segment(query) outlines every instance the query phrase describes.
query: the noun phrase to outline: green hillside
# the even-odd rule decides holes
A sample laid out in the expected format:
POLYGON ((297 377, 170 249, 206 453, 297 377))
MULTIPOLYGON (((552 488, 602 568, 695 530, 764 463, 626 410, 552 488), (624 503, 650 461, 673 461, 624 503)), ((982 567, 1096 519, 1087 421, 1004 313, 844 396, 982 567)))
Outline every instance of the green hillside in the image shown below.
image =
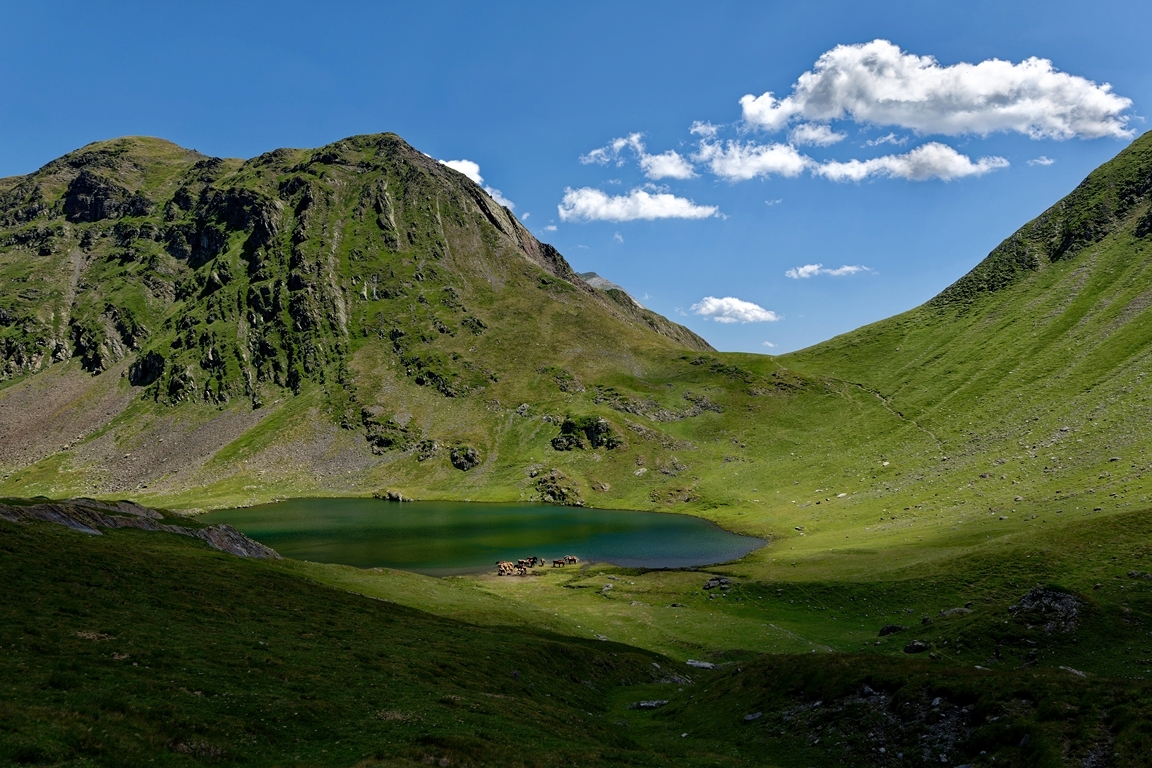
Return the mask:
MULTIPOLYGON (((343 764, 448 758, 451 764, 507 763, 506 740, 542 739, 543 762, 733 765, 1094 765, 1147 765, 1147 677, 1152 674, 1152 506, 1143 487, 1152 449, 1147 382, 1152 300, 1152 132, 1140 138, 927 305, 788 356, 718 353, 689 331, 636 307, 623 292, 592 288, 471 182, 388 135, 351 138, 318 150, 280 150, 246 162, 209 159, 153 139, 126 139, 89 146, 28 176, 0 181, 0 340, 5 378, 0 388, 0 494, 134 498, 185 511, 299 495, 364 495, 390 488, 418 498, 522 499, 695 514, 769 542, 742 560, 701 570, 642 571, 595 565, 519 578, 445 578, 299 562, 244 562, 127 530, 87 541, 59 528, 2 524, 7 582, 43 599, 4 602, 10 663, 37 674, 11 677, 0 718, 14 760, 64 763, 92 753, 108 764, 147 758, 287 762, 299 742, 304 762, 343 764), (593 693, 563 701, 572 731, 514 725, 513 710, 490 706, 493 726, 459 715, 459 742, 414 719, 387 749, 365 728, 336 759, 316 754, 346 738, 313 734, 354 717, 351 702, 394 674, 390 696, 425 695, 429 680, 375 670, 333 698, 311 727, 281 724, 293 740, 258 760, 236 733, 257 711, 212 730, 222 710, 163 709, 176 722, 204 729, 204 755, 163 746, 194 743, 133 710, 171 699, 188 669, 209 671, 206 649, 186 668, 164 658, 167 683, 124 691, 108 708, 92 697, 112 679, 74 632, 127 636, 126 625, 198 639, 164 606, 184 599, 220 607, 225 594, 296 617, 322 613, 330 599, 356 640, 279 658, 278 718, 329 683, 301 676, 322 657, 346 679, 374 637, 435 638, 428 663, 451 665, 512 635, 548 685, 564 686, 566 649, 601 670, 604 652, 664 668, 696 658, 720 665, 688 685, 567 677, 593 693), (102 718, 118 723, 91 753, 83 734, 102 718), (110 562, 132 562, 132 578, 99 586, 110 562), (377 626, 370 601, 403 612, 404 620, 377 626), (643 696, 670 702, 656 713, 625 708, 643 696), (712 576, 730 578, 729 589, 704 589, 712 576)), ((463 676, 472 692, 449 696, 506 695, 500 670, 479 668, 463 676)), ((270 620, 247 608, 235 615, 231 649, 270 620)), ((239 668, 225 670, 214 708, 245 687, 239 668)), ((281 641, 296 632, 282 616, 268 633, 281 641)))

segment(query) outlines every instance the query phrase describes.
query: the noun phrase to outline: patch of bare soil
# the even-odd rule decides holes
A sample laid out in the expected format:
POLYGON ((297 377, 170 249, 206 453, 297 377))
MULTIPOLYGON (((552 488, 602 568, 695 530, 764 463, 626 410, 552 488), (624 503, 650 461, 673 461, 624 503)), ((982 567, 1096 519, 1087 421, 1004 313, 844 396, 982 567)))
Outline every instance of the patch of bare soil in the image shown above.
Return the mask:
POLYGON ((271 410, 253 410, 245 403, 239 403, 204 420, 193 423, 181 421, 187 414, 171 413, 158 418, 139 431, 123 437, 118 430, 111 430, 95 440, 76 447, 74 454, 74 466, 93 466, 99 469, 98 491, 101 495, 119 493, 150 487, 153 491, 168 490, 184 486, 217 452, 260 422, 271 410))
POLYGON ((333 492, 362 490, 362 473, 370 468, 394 460, 402 455, 398 450, 382 456, 373 455, 361 432, 344 430, 323 420, 318 412, 312 412, 308 418, 312 426, 311 434, 279 442, 265 449, 242 464, 222 470, 216 467, 211 469, 212 479, 206 476, 183 478, 195 482, 207 483, 221 477, 240 473, 249 474, 259 473, 266 480, 273 481, 277 478, 292 478, 294 486, 304 485, 299 476, 306 476, 318 487, 333 492))
POLYGON ((57 364, 28 379, 0 391, 0 467, 7 473, 26 466, 67 448, 108 423, 124 410, 135 397, 137 391, 122 384, 122 375, 129 361, 123 361, 119 365, 94 377, 75 364, 57 364))

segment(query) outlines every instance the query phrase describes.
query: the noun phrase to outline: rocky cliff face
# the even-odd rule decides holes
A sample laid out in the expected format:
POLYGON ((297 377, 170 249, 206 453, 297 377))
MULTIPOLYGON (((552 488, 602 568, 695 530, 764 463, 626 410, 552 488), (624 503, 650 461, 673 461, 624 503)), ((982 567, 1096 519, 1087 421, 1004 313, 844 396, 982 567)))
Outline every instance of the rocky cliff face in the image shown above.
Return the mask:
POLYGON ((448 396, 469 389, 469 377, 461 365, 414 351, 422 334, 483 333, 487 322, 467 308, 469 265, 516 257, 539 267, 541 281, 563 281, 600 311, 700 350, 709 347, 691 332, 590 290, 555 249, 537 239, 472 181, 413 149, 394 134, 352 137, 315 151, 277 150, 245 162, 206 157, 155 139, 123 139, 91 145, 24 177, 0 180, 0 265, 12 289, 0 294, 0 375, 12 379, 74 356, 95 374, 134 354, 128 379, 158 401, 224 402, 240 396, 259 404, 263 385, 298 391, 303 381, 339 382, 345 374, 351 335, 386 335, 416 374, 448 396), (396 306, 414 300, 423 305, 397 319, 396 306))
MULTIPOLYGON (((99 378, 120 377, 133 402, 150 404, 152 418, 181 406, 221 409, 240 404, 252 411, 315 392, 316 422, 360 432, 372 454, 383 455, 438 437, 397 415, 393 402, 383 402, 367 370, 399 370, 408 383, 446 400, 497 398, 497 382, 528 381, 540 367, 566 357, 632 360, 639 349, 710 350, 704 339, 634 303, 619 291, 597 291, 584 282, 555 248, 540 242, 479 186, 390 134, 352 137, 315 150, 278 149, 247 161, 212 158, 158 139, 126 138, 92 144, 21 177, 0 179, 0 389, 61 367, 99 378)), ((52 428, 74 437, 55 441, 60 450, 91 433, 94 417, 52 428)), ((105 410, 97 421, 108 423, 121 411, 105 410)), ((98 461, 107 464, 116 449, 107 448, 98 461)), ((83 389, 72 379, 68 391, 83 389)))

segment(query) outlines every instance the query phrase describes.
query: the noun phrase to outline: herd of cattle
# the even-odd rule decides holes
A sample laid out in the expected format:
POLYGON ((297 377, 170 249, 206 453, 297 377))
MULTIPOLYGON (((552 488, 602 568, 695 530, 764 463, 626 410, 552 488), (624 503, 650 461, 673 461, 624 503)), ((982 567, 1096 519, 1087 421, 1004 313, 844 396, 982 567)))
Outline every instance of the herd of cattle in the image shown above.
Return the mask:
MULTIPOLYGON (((547 561, 543 558, 535 556, 523 559, 519 559, 515 564, 509 561, 496 561, 497 575, 503 576, 508 575, 527 576, 529 568, 546 566, 547 561)), ((552 567, 563 567, 568 564, 575 564, 579 562, 578 556, 567 555, 562 558, 552 560, 552 567)))

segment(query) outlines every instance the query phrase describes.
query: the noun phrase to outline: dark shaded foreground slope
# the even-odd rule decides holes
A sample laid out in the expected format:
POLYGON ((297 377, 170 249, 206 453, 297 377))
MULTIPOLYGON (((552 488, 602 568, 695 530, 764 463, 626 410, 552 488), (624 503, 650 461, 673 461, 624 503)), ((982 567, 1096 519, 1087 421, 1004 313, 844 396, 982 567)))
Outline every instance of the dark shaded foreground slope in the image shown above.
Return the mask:
MULTIPOLYGON (((962 645, 983 655, 985 639, 1022 649, 1029 637, 1067 644, 1087 637, 1050 635, 1016 620, 1002 631, 977 612, 961 630, 947 621, 925 634, 933 651, 911 658, 837 654, 782 656, 743 654, 708 671, 621 644, 571 638, 521 627, 477 627, 317 584, 294 574, 291 562, 243 559, 213 551, 189 537, 135 530, 111 530, 97 538, 47 523, 15 524, 0 520, 0 575, 6 586, 0 609, 0 760, 15 764, 92 765, 217 764, 282 765, 672 765, 741 766, 881 765, 1140 766, 1152 748, 1152 689, 1143 681, 1098 676, 1063 667, 988 669, 965 660, 962 645), (960 631, 955 649, 934 633, 960 631)), ((1147 619, 1144 597, 1130 621, 1147 619)), ((1100 653, 1121 653, 1104 639, 1100 653)))

